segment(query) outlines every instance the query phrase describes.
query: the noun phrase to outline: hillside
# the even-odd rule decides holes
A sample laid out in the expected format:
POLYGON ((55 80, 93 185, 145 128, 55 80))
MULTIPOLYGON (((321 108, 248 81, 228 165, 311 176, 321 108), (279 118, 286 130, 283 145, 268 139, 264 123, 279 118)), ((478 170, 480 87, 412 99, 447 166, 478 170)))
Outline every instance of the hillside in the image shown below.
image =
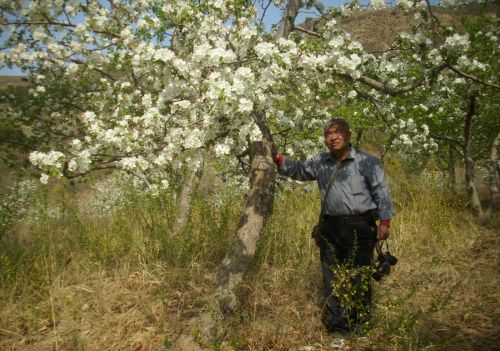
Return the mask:
MULTIPOLYGON (((339 25, 349 33, 351 34, 354 39, 362 43, 364 48, 369 52, 379 52, 389 49, 399 32, 410 32, 412 24, 399 8, 386 8, 379 10, 372 10, 364 11, 352 18, 346 20, 340 21, 339 25)), ((439 20, 441 24, 445 26, 450 25, 461 28, 461 19, 463 15, 476 16, 485 13, 493 16, 497 11, 498 5, 490 5, 486 7, 478 5, 470 5, 461 9, 453 10, 441 7, 433 7, 433 13, 439 20)), ((310 29, 320 27, 324 21, 316 21, 311 19, 304 22, 301 26, 310 29)))
POLYGON ((15 87, 20 86, 27 86, 28 84, 27 79, 21 76, 0 76, 0 89, 3 89, 10 85, 15 87))

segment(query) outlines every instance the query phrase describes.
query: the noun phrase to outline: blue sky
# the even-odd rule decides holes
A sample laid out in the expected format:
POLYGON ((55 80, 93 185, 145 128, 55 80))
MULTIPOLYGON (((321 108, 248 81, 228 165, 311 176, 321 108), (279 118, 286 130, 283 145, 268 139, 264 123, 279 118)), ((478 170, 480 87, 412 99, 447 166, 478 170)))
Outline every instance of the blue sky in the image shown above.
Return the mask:
MULTIPOLYGON (((280 10, 273 6, 270 6, 266 12, 266 16, 264 22, 267 30, 271 29, 271 26, 279 21, 281 17, 281 10, 280 10)), ((304 10, 300 12, 296 20, 296 23, 300 23, 304 21, 307 17, 315 17, 319 14, 313 9, 309 10, 311 11, 304 10)), ((5 67, 5 68, 0 69, 0 75, 20 76, 24 75, 22 71, 18 68, 14 68, 10 69, 5 67)), ((349 1, 346 0, 322 0, 323 5, 324 3, 325 9, 339 6, 349 1)), ((0 36, 0 43, 3 43, 5 39, 5 35, 0 36)), ((362 0, 360 4, 367 4, 369 0, 362 0)), ((390 3, 394 0, 386 0, 386 3, 390 3)))

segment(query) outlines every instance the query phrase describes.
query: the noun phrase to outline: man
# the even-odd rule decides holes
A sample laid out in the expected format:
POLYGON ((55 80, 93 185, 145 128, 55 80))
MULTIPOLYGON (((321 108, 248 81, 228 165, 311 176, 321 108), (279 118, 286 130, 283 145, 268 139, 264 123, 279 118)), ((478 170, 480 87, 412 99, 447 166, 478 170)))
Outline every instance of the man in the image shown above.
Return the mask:
POLYGON ((321 225, 321 234, 319 240, 320 256, 322 267, 324 290, 326 301, 322 320, 329 331, 342 333, 356 331, 358 324, 369 317, 369 309, 371 302, 370 278, 367 274, 364 279, 359 275, 353 280, 354 289, 361 293, 360 306, 346 306, 342 299, 332 287, 338 279, 338 267, 348 265, 350 269, 368 268, 372 263, 373 251, 377 240, 383 240, 389 237, 390 221, 393 215, 390 195, 384 178, 384 174, 378 159, 351 146, 350 141, 351 136, 348 123, 344 119, 336 118, 327 122, 324 127, 324 141, 329 151, 306 161, 289 160, 277 152, 277 146, 272 144, 271 151, 280 173, 297 180, 317 180, 324 209, 321 225), (329 190, 327 188, 334 172, 337 172, 329 190), (377 230, 376 218, 381 219, 377 230))

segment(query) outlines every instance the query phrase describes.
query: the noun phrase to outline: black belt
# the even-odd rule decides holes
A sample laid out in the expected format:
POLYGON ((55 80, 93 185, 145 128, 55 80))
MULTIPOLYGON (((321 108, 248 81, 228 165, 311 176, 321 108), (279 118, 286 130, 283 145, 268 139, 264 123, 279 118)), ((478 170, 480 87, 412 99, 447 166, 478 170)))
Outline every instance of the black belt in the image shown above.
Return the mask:
POLYGON ((343 224, 366 221, 374 221, 379 218, 378 217, 378 211, 376 210, 370 210, 360 214, 351 215, 337 216, 323 215, 325 216, 323 216, 325 220, 329 221, 330 223, 343 224))

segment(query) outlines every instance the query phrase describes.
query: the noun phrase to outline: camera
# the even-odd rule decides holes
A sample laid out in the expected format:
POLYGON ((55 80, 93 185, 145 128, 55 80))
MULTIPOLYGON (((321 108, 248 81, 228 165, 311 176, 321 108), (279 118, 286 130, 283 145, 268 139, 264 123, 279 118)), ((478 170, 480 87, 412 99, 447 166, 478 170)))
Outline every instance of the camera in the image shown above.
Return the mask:
POLYGON ((383 276, 390 274, 390 267, 396 264, 398 260, 395 256, 391 255, 387 248, 387 252, 382 252, 382 248, 379 242, 376 247, 378 255, 378 263, 376 268, 372 275, 373 279, 377 281, 381 280, 383 276))

